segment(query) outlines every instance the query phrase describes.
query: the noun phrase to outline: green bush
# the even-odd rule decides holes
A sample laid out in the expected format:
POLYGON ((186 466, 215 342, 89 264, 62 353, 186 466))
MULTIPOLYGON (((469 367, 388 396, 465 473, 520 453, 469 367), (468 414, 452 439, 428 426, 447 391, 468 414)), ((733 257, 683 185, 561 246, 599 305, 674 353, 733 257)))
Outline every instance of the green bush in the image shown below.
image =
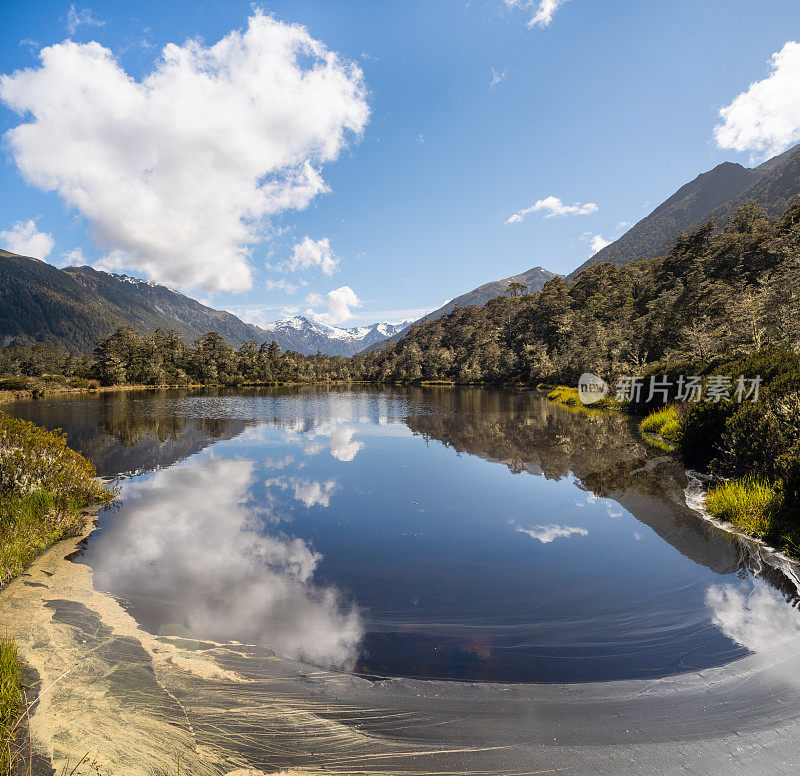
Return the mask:
POLYGON ((682 430, 679 441, 679 451, 682 459, 688 467, 706 470, 719 451, 718 446, 727 421, 734 413, 739 405, 728 402, 713 403, 705 402, 690 403, 683 414, 682 423, 682 430))
POLYGON ((29 495, 43 490, 57 499, 88 503, 99 498, 105 490, 96 481, 96 472, 92 463, 67 446, 66 438, 59 431, 51 432, 41 428, 30 422, 13 418, 0 411, 0 495, 29 495))
POLYGON ((29 379, 24 377, 12 377, 8 378, 0 379, 0 390, 26 390, 30 387, 31 383, 29 379))
POLYGON ((29 422, 12 418, 0 411, 0 585, 21 572, 37 554, 56 541, 73 532, 82 524, 81 509, 93 503, 110 501, 114 496, 98 482, 93 464, 78 453, 70 449, 62 433, 46 431, 29 422))

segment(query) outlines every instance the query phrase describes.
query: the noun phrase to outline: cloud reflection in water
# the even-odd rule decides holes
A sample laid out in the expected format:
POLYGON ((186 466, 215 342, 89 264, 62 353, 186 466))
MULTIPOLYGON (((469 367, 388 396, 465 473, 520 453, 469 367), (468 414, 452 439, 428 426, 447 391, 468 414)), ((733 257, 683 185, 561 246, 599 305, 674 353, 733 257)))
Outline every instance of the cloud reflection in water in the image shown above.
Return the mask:
POLYGON ((780 593, 761 582, 756 582, 753 591, 748 595, 744 595, 741 589, 731 584, 710 586, 706 594, 706 603, 712 610, 712 622, 732 640, 755 653, 762 653, 779 646, 800 635, 800 618, 797 611, 786 603, 780 593))
POLYGON ((202 638, 264 643, 285 656, 337 668, 352 669, 363 633, 363 623, 355 606, 346 604, 336 588, 315 586, 312 576, 322 557, 299 538, 275 537, 262 534, 263 523, 249 507, 254 476, 254 461, 221 459, 209 456, 193 459, 139 480, 128 481, 124 486, 122 511, 107 522, 96 541, 92 561, 97 586, 136 600, 168 600, 192 633, 202 638))

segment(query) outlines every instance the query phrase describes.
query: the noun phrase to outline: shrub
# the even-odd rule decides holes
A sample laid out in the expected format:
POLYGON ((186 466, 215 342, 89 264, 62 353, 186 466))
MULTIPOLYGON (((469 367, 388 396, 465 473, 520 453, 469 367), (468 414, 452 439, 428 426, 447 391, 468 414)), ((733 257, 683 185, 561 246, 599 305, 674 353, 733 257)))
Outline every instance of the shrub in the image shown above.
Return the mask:
POLYGON ((59 431, 51 432, 41 428, 30 422, 13 418, 0 411, 0 495, 27 495, 43 491, 52 495, 56 500, 88 503, 101 497, 105 491, 96 481, 96 472, 92 463, 67 446, 66 439, 59 431))
POLYGON ((29 379, 24 377, 12 377, 10 378, 0 379, 0 390, 27 390, 31 384, 29 379))
POLYGON ((92 503, 112 501, 113 495, 97 481, 94 466, 80 454, 70 449, 62 433, 46 431, 26 421, 14 419, 0 411, 0 585, 21 572, 37 554, 55 542, 75 531, 83 522, 80 510, 92 503))
POLYGON ((679 451, 682 459, 687 466, 706 470, 719 451, 718 445, 726 423, 740 405, 729 402, 704 402, 690 403, 682 417, 682 429, 679 441, 679 451))

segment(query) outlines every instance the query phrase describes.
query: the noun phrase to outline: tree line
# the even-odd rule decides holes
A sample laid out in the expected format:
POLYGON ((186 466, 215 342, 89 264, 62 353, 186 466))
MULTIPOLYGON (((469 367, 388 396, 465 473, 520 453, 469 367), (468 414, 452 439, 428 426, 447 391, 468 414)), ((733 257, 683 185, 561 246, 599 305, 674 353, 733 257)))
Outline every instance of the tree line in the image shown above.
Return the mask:
POLYGON ((131 384, 164 385, 211 384, 226 385, 350 381, 401 383, 444 381, 462 384, 536 384, 540 382, 574 382, 584 370, 608 377, 641 372, 648 364, 689 360, 706 362, 771 348, 800 351, 800 205, 798 201, 780 218, 770 222, 756 205, 742 205, 721 232, 711 223, 680 237, 668 256, 618 267, 607 263, 589 267, 572 282, 560 277, 548 282, 540 293, 530 294, 518 285, 482 306, 457 307, 446 316, 414 326, 399 342, 348 358, 281 352, 276 343, 250 341, 234 349, 215 331, 187 344, 178 332, 157 330, 146 336, 126 325, 99 342, 91 359, 46 346, 0 348, 0 374, 5 376, 54 374, 98 380, 102 385, 131 384))

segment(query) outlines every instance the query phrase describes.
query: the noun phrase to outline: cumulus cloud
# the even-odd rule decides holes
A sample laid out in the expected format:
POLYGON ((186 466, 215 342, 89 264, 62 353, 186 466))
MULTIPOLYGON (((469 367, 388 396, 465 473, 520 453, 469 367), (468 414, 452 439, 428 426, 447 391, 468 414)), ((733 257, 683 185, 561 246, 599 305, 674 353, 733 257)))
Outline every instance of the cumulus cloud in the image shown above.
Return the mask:
POLYGON ((80 44, 69 41, 42 49, 40 66, 0 77, 0 100, 27 120, 4 136, 25 181, 41 189, 55 192, 86 219, 97 243, 108 255, 103 264, 108 269, 134 269, 157 281, 186 288, 237 291, 252 287, 250 256, 253 246, 267 234, 271 215, 306 208, 315 196, 328 190, 321 174, 322 164, 336 160, 350 138, 361 135, 369 116, 362 71, 353 63, 343 61, 299 25, 285 24, 256 11, 244 31, 233 31, 211 47, 198 40, 166 45, 152 72, 139 82, 127 74, 108 49, 95 42, 80 44))
POLYGON ((757 155, 775 155, 800 140, 800 91, 797 86, 800 81, 800 42, 788 41, 782 49, 772 55, 770 63, 772 72, 767 78, 750 84, 749 88, 720 110, 721 123, 716 126, 714 132, 715 141, 719 147, 739 151, 750 151, 757 155))
POLYGON ((266 281, 265 287, 267 291, 276 291, 274 290, 282 291, 290 295, 296 293, 299 287, 299 286, 291 283, 283 279, 276 281, 270 280, 266 281))
POLYGON ((507 219, 506 224, 522 222, 529 215, 535 213, 542 213, 545 218, 570 215, 587 215, 597 212, 598 206, 594 203, 580 203, 566 204, 558 197, 551 195, 537 201, 531 206, 515 213, 507 219))
POLYGON ((101 27, 105 25, 105 22, 93 16, 91 9, 82 7, 79 11, 74 4, 71 4, 67 12, 66 23, 66 27, 69 35, 74 35, 78 28, 82 26, 101 27))
POLYGON ((607 240, 600 234, 596 234, 592 236, 590 243, 591 245, 592 253, 594 254, 610 244, 611 244, 611 241, 607 240))
POLYGON ((545 544, 553 542, 556 538, 564 538, 575 535, 588 536, 588 530, 578 527, 562 526, 553 524, 551 525, 541 525, 528 529, 518 526, 516 530, 521 533, 525 534, 545 544))
POLYGON ((62 254, 61 259, 58 265, 60 268, 71 266, 87 266, 90 262, 82 253, 81 249, 73 249, 62 254))
POLYGON ((18 221, 8 230, 0 231, 0 245, 10 252, 25 256, 43 259, 52 251, 55 243, 52 235, 38 231, 35 220, 30 219, 26 221, 18 221))
POLYGON ((283 268, 287 271, 294 271, 318 268, 326 275, 331 276, 338 268, 339 259, 333 252, 328 238, 314 240, 307 236, 302 241, 294 246, 291 258, 285 263, 283 268))
POLYGON ((335 587, 315 584, 314 575, 322 557, 301 539, 267 533, 265 523, 276 522, 253 508, 254 461, 243 459, 229 460, 207 456, 194 458, 146 477, 126 481, 122 487, 123 509, 99 540, 93 564, 97 584, 130 600, 156 600, 169 602, 168 611, 177 613, 183 623, 196 637, 266 644, 285 656, 340 668, 353 668, 364 626, 356 608, 347 602, 335 587))
POLYGON ((271 478, 266 481, 266 486, 283 490, 292 490, 295 499, 308 508, 319 506, 325 508, 330 507, 330 500, 336 489, 337 485, 335 479, 324 482, 295 478, 271 478))
POLYGON ((331 436, 330 447, 331 455, 338 460, 344 462, 348 462, 352 461, 363 447, 363 443, 354 439, 355 433, 355 429, 344 426, 335 429, 331 436))
POLYGON ((566 0, 503 0, 508 8, 519 8, 527 10, 533 10, 533 15, 527 23, 527 26, 531 28, 535 26, 544 27, 548 26, 552 23, 555 12, 568 1, 566 0))
POLYGON ((361 306, 361 302, 351 287, 343 286, 329 292, 324 299, 318 294, 313 293, 308 295, 307 303, 316 307, 324 301, 328 308, 328 312, 313 315, 319 320, 330 325, 337 325, 353 318, 353 308, 361 306))

